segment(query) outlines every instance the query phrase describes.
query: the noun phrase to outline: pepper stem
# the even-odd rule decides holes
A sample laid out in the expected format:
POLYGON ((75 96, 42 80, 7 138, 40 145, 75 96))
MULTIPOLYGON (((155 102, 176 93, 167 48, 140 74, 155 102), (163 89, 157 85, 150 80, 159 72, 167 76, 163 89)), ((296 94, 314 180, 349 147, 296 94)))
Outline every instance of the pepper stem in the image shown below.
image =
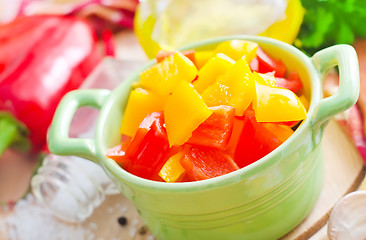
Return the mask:
POLYGON ((4 151, 10 146, 14 146, 21 149, 26 151, 30 148, 30 144, 26 136, 26 131, 24 127, 16 120, 11 116, 8 114, 1 114, 0 112, 0 157, 4 151))

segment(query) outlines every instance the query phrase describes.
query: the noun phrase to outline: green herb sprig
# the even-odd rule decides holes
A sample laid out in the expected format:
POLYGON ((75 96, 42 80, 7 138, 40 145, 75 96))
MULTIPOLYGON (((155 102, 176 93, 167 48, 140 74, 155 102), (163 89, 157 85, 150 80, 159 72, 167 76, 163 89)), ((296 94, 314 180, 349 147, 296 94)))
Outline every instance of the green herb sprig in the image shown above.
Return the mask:
POLYGON ((345 44, 352 44, 356 37, 366 37, 366 0, 302 0, 302 4, 306 11, 302 25, 297 39, 294 44, 297 47, 301 49, 310 55, 321 49, 331 45, 344 43, 345 44))

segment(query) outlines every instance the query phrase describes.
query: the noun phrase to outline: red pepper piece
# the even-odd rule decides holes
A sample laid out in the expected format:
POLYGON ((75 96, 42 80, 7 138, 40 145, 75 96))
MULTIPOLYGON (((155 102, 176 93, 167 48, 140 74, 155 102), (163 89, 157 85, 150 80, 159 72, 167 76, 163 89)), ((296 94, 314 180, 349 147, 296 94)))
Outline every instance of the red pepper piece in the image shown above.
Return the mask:
POLYGON ((298 121, 287 121, 285 122, 278 122, 276 123, 281 124, 292 127, 296 125, 296 124, 300 122, 298 121))
POLYGON ((246 111, 243 129, 239 138, 237 146, 235 152, 234 157, 235 161, 240 168, 244 167, 258 160, 266 155, 272 151, 281 144, 277 136, 275 135, 261 124, 256 121, 254 110, 250 109, 246 111))
POLYGON ((156 119, 161 119, 161 121, 165 121, 163 119, 163 112, 153 112, 149 114, 143 119, 144 120, 140 123, 139 128, 140 128, 148 130, 150 129, 154 121, 158 120, 156 119))
POLYGON ((154 112, 147 115, 140 124, 139 127, 134 136, 126 151, 126 157, 130 158, 134 158, 137 157, 139 147, 144 140, 145 137, 147 133, 151 128, 153 124, 157 119, 161 119, 162 122, 163 120, 163 113, 161 112, 154 112))
POLYGON ((139 128, 136 132, 134 137, 132 139, 127 149, 126 148, 126 152, 125 156, 130 159, 133 159, 137 157, 139 148, 143 141, 149 129, 139 128))
POLYGON ((130 138, 128 139, 127 139, 120 144, 109 149, 107 152, 106 156, 117 162, 122 168, 126 169, 128 166, 130 162, 129 158, 125 157, 126 151, 132 139, 130 138))
POLYGON ((294 93, 298 93, 303 87, 302 81, 301 80, 297 72, 295 71, 291 72, 290 72, 287 78, 282 78, 276 77, 275 80, 278 87, 280 87, 288 89, 294 92, 294 93))
POLYGON ((209 108, 214 111, 213 112, 210 117, 200 124, 196 130, 194 130, 191 137, 188 141, 188 143, 198 145, 213 147, 224 149, 228 143, 232 132, 235 114, 235 109, 232 107, 223 105, 221 106, 213 107, 209 108))
MULTIPOLYGON (((174 54, 174 53, 175 52, 171 51, 160 50, 157 54, 156 59, 157 63, 161 62, 162 61, 166 58, 174 54)), ((183 55, 189 59, 196 65, 195 56, 195 51, 193 50, 186 50, 181 52, 183 55)))
POLYGON ((256 56, 250 63, 250 68, 252 71, 259 72, 259 64, 258 59, 256 56))
MULTIPOLYGON (((19 126, 23 125, 28 129, 29 137, 32 146, 32 153, 36 153, 46 146, 46 134, 56 108, 62 97, 68 92, 78 88, 100 60, 102 56, 98 53, 96 35, 90 26, 82 20, 71 17, 49 16, 32 16, 30 17, 21 17, 8 24, 0 26, 0 65, 2 69, 0 73, 0 112, 12 115, 14 119, 12 128, 16 127, 17 131, 12 135, 7 143, 11 144, 18 139, 27 137, 19 126)), ((0 152, 8 146, 0 142, 0 152)), ((2 114, 0 121, 7 119, 2 114)), ((0 134, 7 131, 2 128, 0 134)), ((6 128, 11 128, 8 123, 6 128)))
POLYGON ((244 122, 245 116, 242 120, 242 117, 235 116, 234 121, 232 133, 228 143, 224 151, 232 156, 234 156, 234 153, 244 125, 244 122))
POLYGON ((203 180, 223 175, 234 171, 239 169, 239 168, 232 158, 232 157, 224 153, 220 150, 216 148, 201 146, 190 146, 186 151, 180 162, 183 167, 186 171, 189 180, 194 181, 203 180))
POLYGON ((282 61, 280 59, 276 60, 275 60, 272 58, 267 54, 259 47, 257 49, 258 70, 259 73, 276 72, 274 73, 275 77, 284 77, 286 72, 286 67, 282 61))
POLYGON ((147 115, 140 124, 139 127, 129 145, 129 146, 126 151, 126 157, 131 158, 136 158, 138 153, 138 150, 145 137, 147 133, 151 128, 151 127, 156 120, 160 118, 161 118, 163 122, 163 113, 161 112, 154 112, 147 115))
POLYGON ((158 179, 158 174, 160 170, 165 163, 168 159, 170 150, 166 131, 163 126, 164 122, 163 115, 161 112, 158 116, 151 114, 146 117, 155 119, 151 124, 151 125, 148 129, 144 128, 139 128, 126 151, 126 157, 130 158, 130 163, 127 170, 131 173, 137 176, 144 178, 153 180, 158 179))

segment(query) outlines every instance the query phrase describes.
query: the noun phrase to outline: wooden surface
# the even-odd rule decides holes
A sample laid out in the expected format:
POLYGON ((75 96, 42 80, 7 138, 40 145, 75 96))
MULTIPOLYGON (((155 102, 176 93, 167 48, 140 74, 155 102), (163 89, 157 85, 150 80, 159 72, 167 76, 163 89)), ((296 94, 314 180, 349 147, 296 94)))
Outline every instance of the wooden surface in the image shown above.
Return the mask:
POLYGON ((327 222, 330 212, 337 200, 346 194, 357 189, 363 179, 364 173, 363 162, 358 152, 340 127, 335 121, 331 121, 327 127, 323 139, 325 167, 325 179, 324 186, 319 199, 310 215, 303 221, 304 222, 282 239, 288 240, 293 239, 299 240, 308 239, 314 235, 313 240, 318 240, 327 239, 325 230, 321 229, 327 222), (321 230, 319 234, 315 234, 320 230, 321 230))
MULTIPOLYGON (((357 189, 364 175, 363 163, 357 151, 339 126, 335 121, 331 121, 327 127, 324 135, 323 142, 325 162, 325 181, 322 193, 316 205, 310 214, 301 224, 282 239, 285 240, 303 240, 307 239, 314 240, 328 240, 326 229, 326 225, 329 214, 336 201, 349 192, 357 189)), ((127 199, 122 195, 113 195, 108 197, 104 203, 94 211, 92 216, 82 223, 73 226, 92 233, 93 239, 97 240, 102 239, 115 240, 119 239, 128 240, 133 239, 146 240, 150 240, 154 239, 150 233, 141 231, 143 224, 138 215, 135 209, 127 199), (127 217, 128 222, 126 226, 120 226, 116 220, 122 216, 127 217)), ((3 237, 1 237, 1 226, 0 229, 0 239, 8 240, 3 232, 3 237)), ((70 224, 58 222, 60 228, 70 224)), ((67 239, 75 239, 73 235, 67 239)))

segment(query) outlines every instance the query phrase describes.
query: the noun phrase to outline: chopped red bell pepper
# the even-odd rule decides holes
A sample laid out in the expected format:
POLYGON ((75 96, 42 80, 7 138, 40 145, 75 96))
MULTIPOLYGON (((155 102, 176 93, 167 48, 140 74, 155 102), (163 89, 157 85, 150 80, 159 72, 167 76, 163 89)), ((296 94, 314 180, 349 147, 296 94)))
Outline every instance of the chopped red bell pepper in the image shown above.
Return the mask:
POLYGON ((281 124, 291 127, 295 126, 298 122, 299 124, 299 121, 286 121, 284 122, 278 122, 278 124, 281 124))
POLYGON ((288 74, 287 78, 280 77, 276 77, 275 80, 278 88, 279 87, 286 88, 294 92, 294 93, 298 93, 303 87, 302 81, 301 81, 300 77, 296 71, 293 71, 288 74))
POLYGON ((260 123, 257 122, 255 118, 255 114, 252 109, 248 109, 245 114, 244 125, 240 136, 237 145, 234 155, 235 161, 240 168, 244 167, 258 160, 266 155, 272 151, 281 144, 278 137, 260 123))
POLYGON ((143 119, 144 120, 140 123, 139 128, 140 128, 148 130, 150 129, 154 121, 157 121, 155 120, 160 119, 160 121, 164 122, 164 119, 163 112, 153 112, 149 114, 143 119))
POLYGON ((212 107, 209 109, 213 111, 212 115, 201 124, 193 132, 191 137, 188 141, 188 143, 198 145, 213 147, 224 149, 228 143, 231 136, 232 131, 234 122, 235 113, 235 109, 230 106, 220 105, 222 106, 212 107))
MULTIPOLYGON (((258 48, 257 54, 249 67, 245 56, 234 64, 229 61, 230 67, 217 76, 216 83, 208 81, 203 90, 199 92, 199 84, 190 85, 182 78, 177 79, 178 84, 175 90, 182 86, 181 92, 173 91, 174 99, 168 99, 163 112, 154 112, 148 115, 141 123, 124 156, 131 160, 126 170, 133 174, 147 179, 170 182, 191 181, 203 180, 220 176, 234 171, 251 164, 273 151, 290 137, 293 133, 292 124, 297 124, 306 117, 306 106, 302 103, 307 101, 302 94, 303 101, 295 94, 302 89, 301 80, 296 72, 289 73, 281 60, 275 60, 258 48), (182 115, 181 111, 187 108, 187 103, 193 102, 202 104, 198 107, 193 104, 194 109, 203 111, 195 111, 182 115), (188 134, 182 127, 182 123, 190 127, 188 134), (186 116, 194 116, 193 122, 186 116), (187 96, 193 98, 187 102, 187 96), (284 81, 275 82, 276 78, 284 81)), ((158 75, 163 83, 167 77, 161 75, 157 67, 174 56, 179 55, 193 67, 193 63, 178 53, 172 55, 172 52, 160 52, 156 58, 159 63, 147 70, 158 74, 145 74, 142 82, 150 87, 154 87, 154 81, 158 75)), ((200 63, 197 81, 202 81, 200 71, 207 70, 207 76, 215 75, 215 68, 209 69, 204 68, 217 57, 211 54, 211 60, 206 59, 206 65, 200 63)), ((191 71, 194 75, 189 78, 189 83, 197 73, 196 69, 191 71)), ((168 72, 174 72, 176 67, 167 67, 168 72)))
POLYGON ((163 117, 164 117, 162 112, 154 112, 147 115, 140 124, 138 129, 132 139, 127 149, 126 150, 126 157, 129 158, 135 158, 137 157, 138 149, 143 141, 147 133, 151 128, 151 127, 156 120, 160 118, 162 122, 163 117))
POLYGON ((239 168, 232 158, 232 157, 227 154, 225 154, 222 150, 215 148, 203 146, 191 146, 187 145, 189 146, 185 153, 180 162, 183 167, 186 171, 188 179, 192 181, 203 180, 223 175, 234 171, 239 169, 239 168))
MULTIPOLYGON (((166 58, 174 54, 176 52, 170 51, 160 50, 157 54, 156 59, 157 63, 161 62, 166 58)), ((196 66, 197 64, 196 65, 195 55, 195 51, 193 50, 186 50, 181 52, 184 56, 191 60, 196 66)))
POLYGON ((5 141, 0 141, 0 155, 5 148, 21 139, 29 139, 32 149, 32 153, 38 153, 46 144, 46 134, 56 108, 60 100, 68 91, 78 88, 102 57, 97 48, 97 41, 96 36, 89 24, 82 20, 71 17, 43 16, 34 16, 30 17, 21 17, 8 24, 0 25, 0 122, 4 122, 0 126, 0 134, 9 133, 9 129, 13 129, 5 141))
MULTIPOLYGON (((280 59, 276 60, 272 58, 267 54, 259 47, 257 49, 257 53, 258 69, 257 69, 259 73, 263 73, 274 72, 275 77, 284 77, 286 72, 286 67, 282 61, 280 59)), ((253 67, 255 67, 255 65, 253 62, 253 67)))
POLYGON ((256 56, 250 63, 250 68, 252 71, 259 72, 259 64, 258 59, 256 56))
POLYGON ((122 168, 126 169, 128 166, 130 162, 129 158, 125 157, 126 151, 132 139, 130 138, 128 138, 120 144, 109 149, 108 150, 106 156, 117 162, 122 168))
MULTIPOLYGON (((244 121, 245 117, 239 116, 235 116, 234 120, 234 124, 230 138, 227 145, 224 150, 227 153, 233 156, 240 136, 244 125, 244 121)), ((251 109, 251 106, 250 107, 251 109)))
POLYGON ((139 128, 136 133, 126 151, 126 157, 129 158, 130 162, 127 169, 130 173, 140 177, 153 180, 158 178, 158 173, 169 157, 170 150, 166 130, 163 125, 164 123, 164 116, 161 112, 160 114, 151 114, 146 118, 153 118, 154 120, 149 119, 147 122, 151 122, 151 125, 148 129, 144 128, 139 128))

